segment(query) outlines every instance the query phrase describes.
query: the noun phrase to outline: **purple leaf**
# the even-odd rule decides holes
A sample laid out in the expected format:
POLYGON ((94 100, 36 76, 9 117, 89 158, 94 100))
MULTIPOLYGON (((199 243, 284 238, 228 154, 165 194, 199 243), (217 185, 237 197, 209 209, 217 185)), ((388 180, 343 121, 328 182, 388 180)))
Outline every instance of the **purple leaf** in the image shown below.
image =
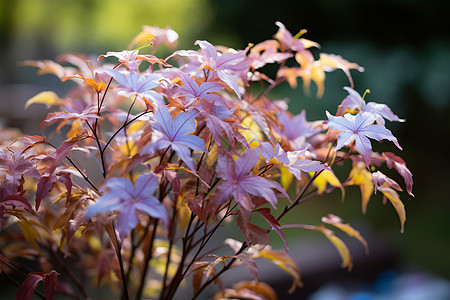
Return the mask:
POLYGON ((218 83, 212 82, 204 82, 198 85, 196 81, 192 79, 189 75, 180 72, 180 77, 184 85, 180 87, 182 93, 186 98, 186 107, 187 107, 194 103, 199 99, 204 99, 208 101, 217 102, 222 102, 221 97, 214 93, 218 92, 223 89, 223 85, 218 83))
POLYGON ((130 97, 137 95, 151 100, 153 105, 159 107, 163 105, 164 101, 162 96, 158 93, 152 90, 158 86, 159 86, 160 82, 164 77, 158 74, 153 74, 149 73, 145 74, 139 74, 135 72, 123 72, 116 69, 108 69, 104 68, 102 71, 115 79, 120 85, 118 88, 119 90, 117 94, 125 96, 130 97))
POLYGON ((100 196, 97 202, 88 207, 86 214, 86 218, 90 218, 94 215, 101 212, 111 212, 118 211, 119 215, 117 221, 117 229, 122 239, 126 237, 130 232, 138 224, 137 211, 145 213, 155 218, 161 219, 167 226, 169 223, 167 212, 163 204, 158 201, 153 195, 158 185, 158 177, 150 173, 141 175, 137 178, 134 187, 132 182, 126 178, 121 177, 109 178, 102 188, 102 190, 107 190, 104 194, 100 196))
POLYGON ((5 180, 6 192, 10 194, 16 194, 19 190, 23 176, 29 176, 34 178, 39 179, 41 175, 34 164, 30 160, 28 160, 34 156, 26 157, 22 155, 16 157, 12 152, 8 152, 0 154, 0 171, 4 171, 5 180))
POLYGON ((290 145, 293 150, 299 150, 304 148, 306 139, 314 135, 320 131, 320 129, 314 128, 312 123, 308 122, 306 118, 306 114, 305 110, 301 110, 303 111, 298 115, 291 117, 285 112, 281 110, 278 114, 278 119, 282 125, 281 128, 274 127, 275 132, 281 137, 286 138, 290 145))
POLYGON ((263 142, 258 146, 263 149, 261 155, 266 159, 266 163, 272 163, 276 164, 281 163, 281 166, 285 168, 293 175, 299 180, 301 180, 301 171, 306 172, 312 172, 319 171, 327 167, 319 161, 314 161, 307 159, 300 159, 299 157, 305 155, 306 149, 295 151, 290 151, 286 152, 282 149, 278 143, 273 147, 269 142, 263 142))
POLYGON ((392 112, 390 108, 387 105, 373 102, 366 103, 362 98, 358 92, 349 87, 344 87, 344 89, 350 94, 342 101, 340 109, 344 110, 348 109, 352 110, 356 109, 362 112, 367 112, 374 115, 376 119, 377 124, 384 126, 385 123, 384 120, 385 119, 392 121, 404 122, 406 120, 400 118, 392 112))
POLYGON ((98 114, 98 109, 96 105, 90 105, 86 107, 85 107, 83 111, 79 112, 66 112, 68 111, 61 112, 49 113, 46 119, 39 125, 38 129, 44 125, 46 123, 51 123, 55 121, 62 121, 64 122, 68 120, 77 120, 86 121, 91 119, 95 119, 99 118, 98 114))
POLYGON ((183 160, 190 169, 195 173, 195 169, 189 148, 198 151, 207 152, 206 146, 204 140, 197 136, 190 134, 196 130, 195 118, 198 113, 191 112, 187 113, 181 112, 172 119, 172 117, 167 108, 164 106, 158 109, 154 117, 156 122, 152 124, 154 129, 162 133, 162 135, 157 142, 156 149, 163 149, 169 146, 175 151, 181 160, 183 160))
POLYGON ((348 113, 341 117, 336 117, 326 112, 328 119, 328 125, 331 129, 340 130, 340 132, 337 141, 336 151, 349 144, 354 141, 356 149, 362 154, 368 168, 369 166, 371 158, 372 147, 369 138, 379 141, 383 139, 386 139, 393 142, 399 149, 402 149, 398 143, 397 139, 392 135, 391 131, 380 125, 375 125, 371 124, 375 121, 375 116, 369 113, 361 112, 356 115, 353 115, 348 113))
POLYGON ((274 207, 275 207, 278 201, 278 197, 275 190, 284 197, 290 199, 286 192, 279 183, 255 175, 249 172, 256 165, 262 152, 260 148, 246 150, 244 154, 237 158, 236 163, 231 157, 226 154, 219 156, 217 167, 218 176, 223 179, 220 186, 216 205, 220 205, 228 200, 230 196, 234 197, 235 201, 239 203, 244 210, 251 211, 254 206, 250 196, 255 196, 262 197, 274 207))

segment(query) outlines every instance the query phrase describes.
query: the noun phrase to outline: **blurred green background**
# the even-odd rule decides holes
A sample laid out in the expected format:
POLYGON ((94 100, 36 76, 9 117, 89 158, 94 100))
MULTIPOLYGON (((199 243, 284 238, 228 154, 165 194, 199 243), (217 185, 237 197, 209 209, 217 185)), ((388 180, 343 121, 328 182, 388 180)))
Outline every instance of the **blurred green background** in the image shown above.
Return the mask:
MULTIPOLYGON (((345 202, 341 204, 339 194, 305 203, 289 221, 318 224, 320 217, 333 212, 359 229, 387 247, 392 259, 387 267, 409 268, 426 271, 450 280, 450 238, 450 197, 447 188, 450 181, 448 146, 450 139, 450 40, 447 26, 450 1, 402 0, 361 1, 357 0, 274 1, 270 0, 249 1, 237 0, 216 1, 200 0, 130 0, 126 1, 116 0, 1 0, 0 5, 0 125, 20 128, 29 135, 38 132, 36 128, 46 111, 36 108, 23 112, 23 104, 30 97, 43 90, 56 90, 61 95, 65 90, 57 78, 49 75, 38 76, 33 68, 17 66, 18 62, 28 59, 54 59, 59 53, 74 52, 91 54, 95 57, 108 51, 119 51, 126 48, 129 42, 145 25, 165 27, 169 26, 179 33, 179 49, 196 49, 195 40, 204 39, 212 43, 242 49, 249 43, 257 43, 272 37, 277 30, 274 21, 280 21, 294 34, 305 27, 308 31, 305 37, 320 43, 322 52, 338 54, 365 67, 365 73, 352 72, 357 91, 372 90, 365 100, 388 104, 398 116, 407 119, 407 123, 387 123, 404 149, 403 153, 385 142, 379 151, 392 151, 404 158, 414 177, 414 199, 403 192, 401 196, 407 210, 407 220, 404 234, 399 233, 399 223, 393 207, 381 205, 381 196, 373 197, 365 217, 361 214, 359 190, 350 189, 345 202)), ((297 113, 306 108, 308 120, 325 119, 324 109, 334 112, 347 93, 341 88, 349 83, 342 72, 336 71, 327 75, 326 90, 323 99, 306 96, 301 89, 292 92, 286 85, 274 91, 274 98, 290 97, 292 112, 297 113)), ((297 232, 286 232, 294 245, 297 232)), ((391 176, 404 186, 402 179, 392 172, 391 176)), ((314 235, 302 234, 303 238, 314 238, 314 235)), ((335 276, 342 276, 347 271, 338 271, 335 276)), ((358 262, 355 258, 355 272, 358 272, 358 262)), ((296 243, 303 244, 305 240, 299 238, 296 243)))

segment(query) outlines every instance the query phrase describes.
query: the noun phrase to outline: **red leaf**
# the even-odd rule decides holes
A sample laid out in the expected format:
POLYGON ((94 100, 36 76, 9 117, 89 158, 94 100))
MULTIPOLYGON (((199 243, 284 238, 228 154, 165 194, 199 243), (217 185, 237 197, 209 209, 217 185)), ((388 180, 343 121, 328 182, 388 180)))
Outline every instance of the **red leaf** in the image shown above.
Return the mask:
POLYGON ((48 300, 52 300, 53 298, 54 292, 56 288, 58 283, 58 279, 57 277, 59 274, 54 270, 52 270, 52 271, 46 274, 44 280, 44 285, 45 299, 48 300))
POLYGON ((74 137, 68 139, 50 155, 46 158, 53 160, 52 164, 45 174, 41 178, 37 186, 36 195, 35 205, 35 209, 38 210, 40 205, 41 201, 53 187, 53 185, 57 180, 61 179, 66 186, 68 193, 68 198, 71 191, 71 180, 69 183, 69 177, 67 173, 62 172, 58 174, 53 174, 53 173, 62 160, 67 156, 69 151, 79 142, 89 137, 88 133, 84 131, 84 132, 78 134, 74 137))
POLYGON ((62 181, 65 186, 67 191, 67 195, 66 199, 67 199, 66 203, 66 207, 68 205, 72 190, 72 180, 70 174, 66 172, 62 172, 57 175, 59 175, 59 179, 62 181))
POLYGON ((270 213, 270 209, 268 208, 262 208, 255 211, 261 214, 266 220, 269 224, 278 234, 282 239, 285 245, 286 251, 287 253, 289 248, 288 247, 287 242, 286 242, 284 233, 280 230, 281 225, 279 223, 270 213))
POLYGON ((44 279, 45 275, 45 274, 41 272, 38 272, 34 273, 30 273, 19 288, 16 294, 16 300, 30 300, 32 297, 34 293, 36 287, 38 283, 44 279))
POLYGON ((0 200, 0 203, 3 205, 10 205, 14 207, 22 207, 29 211, 32 211, 32 207, 31 206, 28 202, 27 199, 22 196, 25 191, 22 191, 21 193, 10 195, 8 195, 4 198, 0 200))

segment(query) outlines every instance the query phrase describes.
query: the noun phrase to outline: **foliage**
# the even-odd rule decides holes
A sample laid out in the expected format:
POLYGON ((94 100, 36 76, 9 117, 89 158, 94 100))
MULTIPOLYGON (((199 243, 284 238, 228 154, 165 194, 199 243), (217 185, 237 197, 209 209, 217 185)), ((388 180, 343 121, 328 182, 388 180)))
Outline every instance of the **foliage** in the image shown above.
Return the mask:
POLYGON ((270 286, 258 281, 257 258, 270 260, 293 277, 291 292, 301 285, 300 268, 288 254, 288 245, 283 231, 286 227, 319 231, 335 246, 342 259, 342 267, 351 270, 353 263, 346 244, 327 226, 332 226, 359 240, 368 252, 368 244, 360 233, 335 215, 329 214, 317 225, 283 223, 284 216, 305 200, 341 189, 343 197, 346 186, 359 185, 362 193, 362 208, 365 213, 371 195, 378 191, 392 203, 400 218, 402 231, 407 215, 397 192, 402 190, 396 182, 379 171, 383 164, 395 169, 405 180, 408 194, 412 195, 412 176, 401 158, 390 152, 380 153, 373 152, 370 139, 391 141, 401 150, 398 141, 385 126, 385 120, 402 121, 385 105, 367 102, 351 87, 344 88, 349 92, 334 116, 327 112, 328 119, 308 123, 305 111, 293 117, 285 100, 270 100, 269 91, 286 81, 294 88, 299 77, 303 80, 305 90, 309 91, 311 81, 316 84, 319 97, 323 93, 325 72, 342 69, 352 84, 350 70, 363 68, 336 55, 322 53, 317 60, 310 49, 319 45, 301 37, 305 30, 294 36, 280 22, 274 38, 238 51, 198 40, 199 50, 177 50, 164 60, 153 55, 160 44, 174 45, 177 34, 172 30, 146 26, 131 44, 145 43, 137 49, 101 54, 96 62, 74 55, 63 55, 58 62, 42 61, 25 63, 39 69, 39 73, 52 73, 63 81, 72 80, 77 87, 62 99, 52 92, 42 92, 29 100, 27 106, 41 103, 60 108, 50 113, 40 126, 49 126, 63 137, 63 142, 52 142, 44 136, 26 136, 13 141, 0 155, 1 273, 19 286, 16 299, 30 299, 34 293, 44 299, 52 299, 55 292, 79 299, 88 299, 98 286, 108 285, 112 294, 123 299, 139 299, 145 296, 172 299, 187 278, 192 278, 192 300, 213 282, 222 288, 215 298, 275 299, 276 295, 270 286), (223 272, 243 264, 254 280, 223 289, 220 280, 223 272), (223 247, 212 247, 210 240, 223 226, 236 224, 242 233, 242 241, 226 239, 223 247), (285 249, 273 250, 269 243, 270 230, 275 230, 285 244, 285 249), (348 163, 353 166, 347 180, 341 181, 333 171, 348 163), (277 77, 271 78, 262 72, 267 64, 278 64, 277 77), (267 223, 265 228, 250 222, 257 215, 267 223), (139 54, 142 50, 153 43, 152 54, 139 54), (44 294, 37 289, 40 281, 44 281, 44 294), (297 192, 291 196, 285 191, 292 186, 297 192))

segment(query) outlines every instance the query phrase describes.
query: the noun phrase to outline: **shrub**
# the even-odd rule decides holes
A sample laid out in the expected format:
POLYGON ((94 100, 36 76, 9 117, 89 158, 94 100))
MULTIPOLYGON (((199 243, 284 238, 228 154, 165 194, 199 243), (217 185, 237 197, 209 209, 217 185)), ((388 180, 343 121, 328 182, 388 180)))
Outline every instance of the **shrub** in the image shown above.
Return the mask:
POLYGON ((219 291, 215 298, 275 299, 273 289, 258 280, 256 259, 268 259, 293 276, 291 292, 301 285, 299 266, 288 254, 288 247, 283 231, 286 227, 317 231, 330 240, 341 256, 343 268, 352 269, 351 255, 345 244, 330 228, 337 228, 360 241, 367 250, 367 242, 358 232, 336 215, 329 214, 317 225, 283 223, 285 215, 306 200, 352 186, 360 186, 364 213, 372 194, 378 191, 391 202, 399 216, 402 230, 406 218, 404 207, 397 192, 402 190, 396 182, 379 171, 383 164, 396 170, 405 180, 407 192, 412 196, 412 176, 401 158, 390 152, 373 153, 370 140, 388 140, 401 149, 397 140, 385 126, 385 120, 403 122, 385 105, 367 101, 353 87, 350 70, 364 71, 362 67, 337 55, 321 53, 317 59, 310 50, 319 45, 302 37, 304 30, 294 36, 280 23, 276 23, 279 28, 273 39, 239 50, 216 46, 206 41, 197 41, 198 50, 177 50, 164 60, 153 55, 162 43, 174 48, 178 36, 173 30, 146 26, 129 47, 141 45, 138 49, 106 53, 93 62, 76 55, 62 55, 58 61, 28 61, 24 64, 37 67, 40 73, 52 73, 63 81, 72 80, 77 86, 63 98, 47 90, 28 100, 27 105, 44 104, 60 109, 49 114, 39 127, 48 126, 53 137, 27 136, 14 140, 0 155, 1 188, 0 197, 2 274, 18 286, 17 299, 30 299, 33 293, 50 300, 55 292, 79 299, 88 299, 104 286, 110 288, 106 295, 129 299, 139 299, 145 296, 172 299, 185 279, 192 278, 192 300, 212 283, 219 283, 222 274, 231 268, 243 265, 254 279, 219 291), (294 89, 300 77, 305 91, 309 93, 311 81, 316 85, 318 98, 323 95, 325 74, 339 68, 349 79, 348 95, 333 115, 326 111, 327 120, 308 122, 304 111, 297 115, 290 114, 286 100, 269 100, 271 90, 286 81, 294 89), (241 241, 226 239, 223 245, 211 245, 211 238, 225 226, 235 225, 243 232, 241 241), (285 249, 274 250, 269 245, 268 233, 274 230, 285 244, 285 249), (332 170, 351 163, 351 170, 346 180, 339 180, 332 170), (268 63, 279 68, 273 78, 263 72, 268 63), (261 218, 267 225, 256 224, 254 218, 261 218), (149 45, 152 54, 141 54, 149 45), (43 280, 43 292, 35 288, 43 280))

